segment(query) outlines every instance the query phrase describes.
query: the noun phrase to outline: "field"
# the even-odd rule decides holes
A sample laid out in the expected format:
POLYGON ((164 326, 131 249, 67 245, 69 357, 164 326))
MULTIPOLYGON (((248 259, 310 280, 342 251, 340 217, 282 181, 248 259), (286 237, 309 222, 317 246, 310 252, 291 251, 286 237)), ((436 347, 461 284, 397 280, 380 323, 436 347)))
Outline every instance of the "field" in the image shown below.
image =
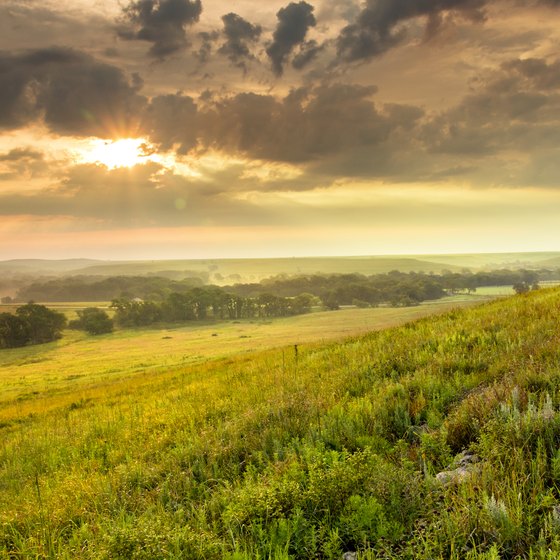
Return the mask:
MULTIPOLYGON (((121 330, 109 335, 94 337, 75 331, 66 331, 63 339, 53 343, 20 349, 5 350, 0 353, 0 420, 12 418, 14 414, 36 412, 38 407, 43 410, 73 402, 77 394, 83 399, 106 392, 111 383, 120 389, 130 376, 150 376, 233 356, 270 348, 322 342, 390 327, 462 305, 471 305, 479 301, 477 297, 463 298, 459 297, 407 308, 344 309, 332 312, 319 312, 288 318, 263 321, 241 321, 190 325, 164 329, 147 329, 121 330)), ((66 304, 62 303, 48 306, 65 311, 71 319, 76 310, 89 304, 66 304)))
POLYGON ((358 558, 553 559, 560 555, 560 398, 559 289, 554 288, 410 321, 453 302, 407 309, 370 309, 317 313, 267 324, 237 323, 160 331, 122 332, 93 339, 76 333, 46 346, 5 351, 1 353, 0 482, 0 558, 168 559, 340 559, 344 552, 357 551, 358 558), (443 484, 434 478, 465 448, 477 454, 477 463, 461 481, 443 484), (364 334, 366 330, 400 324, 404 325, 364 334), (329 340, 351 334, 344 342, 329 340))

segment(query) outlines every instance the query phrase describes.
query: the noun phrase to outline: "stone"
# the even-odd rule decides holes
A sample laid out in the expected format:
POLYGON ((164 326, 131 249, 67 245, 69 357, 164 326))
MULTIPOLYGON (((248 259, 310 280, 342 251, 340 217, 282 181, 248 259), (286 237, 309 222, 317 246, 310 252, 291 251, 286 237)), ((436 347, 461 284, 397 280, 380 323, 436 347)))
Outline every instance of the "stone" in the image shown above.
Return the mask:
POLYGON ((480 460, 477 455, 469 451, 465 451, 456 457, 453 463, 448 470, 440 472, 436 476, 436 480, 442 484, 457 484, 463 482, 475 473, 479 471, 477 464, 480 460))

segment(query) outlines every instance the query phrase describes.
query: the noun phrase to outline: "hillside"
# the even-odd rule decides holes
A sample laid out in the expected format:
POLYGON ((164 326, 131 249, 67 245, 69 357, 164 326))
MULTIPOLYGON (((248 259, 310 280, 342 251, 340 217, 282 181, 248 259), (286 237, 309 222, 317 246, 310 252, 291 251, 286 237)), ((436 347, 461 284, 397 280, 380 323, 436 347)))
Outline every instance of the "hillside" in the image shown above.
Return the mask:
MULTIPOLYGON (((27 359, 36 364, 36 390, 6 400, 1 408, 0 475, 0 556, 46 558, 340 559, 345 552, 357 552, 357 558, 551 558, 560 556, 560 398, 559 289, 547 289, 429 318, 338 342, 302 344, 140 371, 133 377, 109 376, 87 383, 88 364, 80 361, 74 372, 39 374, 42 362, 50 358, 35 347, 27 359), (454 461, 463 463, 462 475, 436 476, 454 461), (68 385, 57 389, 62 374, 68 385)), ((91 355, 102 357, 106 337, 89 341, 91 355)), ((110 375, 112 353, 106 352, 105 368, 110 375)))
MULTIPOLYGON (((444 265, 411 257, 315 257, 251 259, 224 259, 161 261, 128 262, 90 266, 80 271, 84 274, 95 275, 137 274, 167 274, 184 271, 210 273, 212 281, 230 282, 234 280, 257 280, 280 274, 345 273, 359 273, 366 274, 385 273, 395 269, 403 272, 416 271, 441 271, 444 265)), ((450 268, 457 269, 452 264, 450 268)))
POLYGON ((420 272, 440 271, 445 268, 459 271, 461 267, 450 264, 441 264, 436 261, 420 259, 413 257, 392 256, 382 257, 319 257, 232 259, 178 260, 122 261, 95 261, 80 259, 58 261, 40 260, 22 260, 0 261, 0 271, 12 273, 25 273, 29 275, 84 275, 93 276, 146 275, 157 275, 172 278, 181 278, 198 274, 206 274, 213 283, 230 283, 234 281, 255 281, 280 274, 349 273, 373 274, 384 273, 394 270, 405 272, 415 271, 420 272))
POLYGON ((58 274, 70 273, 85 268, 101 264, 105 261, 98 261, 91 259, 71 259, 59 260, 37 259, 16 259, 10 260, 0 261, 0 271, 10 273, 28 274, 33 275, 58 274))

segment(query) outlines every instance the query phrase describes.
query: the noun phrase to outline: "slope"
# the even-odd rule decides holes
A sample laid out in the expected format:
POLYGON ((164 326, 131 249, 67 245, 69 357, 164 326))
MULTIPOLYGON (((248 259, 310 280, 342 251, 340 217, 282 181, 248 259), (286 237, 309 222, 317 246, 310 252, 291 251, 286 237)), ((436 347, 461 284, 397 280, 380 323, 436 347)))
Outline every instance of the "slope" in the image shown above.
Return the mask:
POLYGON ((4 421, 0 457, 0 551, 5 557, 271 559, 340 558, 344 552, 355 551, 358 558, 557 558, 560 553, 560 411, 559 289, 548 289, 430 318, 340 342, 264 351, 137 376, 94 400, 81 399, 79 390, 72 403, 60 410, 35 410, 4 421), (434 477, 466 448, 478 455, 477 466, 460 480, 445 484, 434 477))

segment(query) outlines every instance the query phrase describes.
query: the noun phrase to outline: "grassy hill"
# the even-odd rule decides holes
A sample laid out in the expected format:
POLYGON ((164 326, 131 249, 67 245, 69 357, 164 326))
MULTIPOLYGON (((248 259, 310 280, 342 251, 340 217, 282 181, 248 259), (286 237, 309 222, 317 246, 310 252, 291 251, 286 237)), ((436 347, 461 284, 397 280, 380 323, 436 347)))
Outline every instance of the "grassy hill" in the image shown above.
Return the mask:
MULTIPOLYGON (((359 558, 552 559, 560 556, 560 348, 558 330, 560 289, 547 289, 429 318, 338 342, 312 343, 224 356, 99 379, 87 391, 82 383, 57 386, 56 372, 40 377, 42 354, 34 347, 27 359, 36 361, 36 389, 5 399, 2 409, 0 449, 0 556, 8 558, 215 559, 340 559, 345 552, 356 551, 359 558), (435 477, 467 448, 478 458, 462 478, 444 482, 435 477)), ((105 367, 110 370, 113 356, 107 338, 90 340, 92 355, 105 356, 105 367)), ((99 365, 83 360, 63 376, 94 376, 99 365)))

